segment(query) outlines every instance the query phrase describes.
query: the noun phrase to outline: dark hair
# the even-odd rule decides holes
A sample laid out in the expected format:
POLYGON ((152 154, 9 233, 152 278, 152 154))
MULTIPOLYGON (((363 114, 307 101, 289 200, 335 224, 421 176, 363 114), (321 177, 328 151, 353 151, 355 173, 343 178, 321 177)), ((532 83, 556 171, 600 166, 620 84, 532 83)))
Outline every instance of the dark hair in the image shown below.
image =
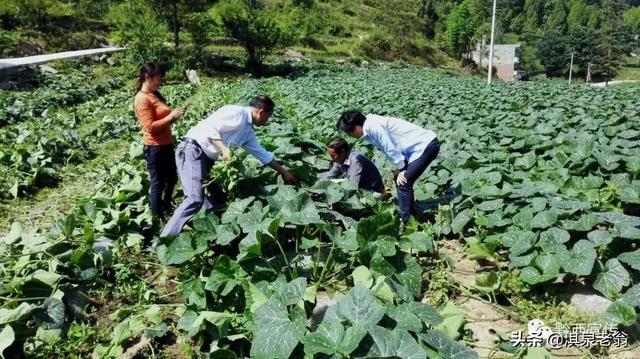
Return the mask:
POLYGON ((359 110, 355 109, 350 109, 344 112, 343 112, 337 123, 337 129, 348 133, 353 132, 356 126, 362 126, 366 120, 366 118, 359 110))
MULTIPOLYGON (((137 83, 136 93, 140 91, 147 75, 151 77, 159 75, 164 76, 166 72, 165 68, 161 64, 157 63, 146 63, 141 66, 139 71, 139 75, 137 83)), ((162 102, 166 104, 166 99, 161 95, 159 91, 154 91, 154 95, 162 102)))
POLYGON ((249 106, 253 107, 257 109, 261 109, 268 112, 272 112, 274 110, 275 106, 274 102, 267 96, 265 95, 260 95, 255 97, 250 101, 249 106))
POLYGON ((350 148, 348 142, 344 139, 340 137, 336 137, 331 140, 327 146, 329 148, 333 148, 336 152, 343 153, 349 152, 350 148))

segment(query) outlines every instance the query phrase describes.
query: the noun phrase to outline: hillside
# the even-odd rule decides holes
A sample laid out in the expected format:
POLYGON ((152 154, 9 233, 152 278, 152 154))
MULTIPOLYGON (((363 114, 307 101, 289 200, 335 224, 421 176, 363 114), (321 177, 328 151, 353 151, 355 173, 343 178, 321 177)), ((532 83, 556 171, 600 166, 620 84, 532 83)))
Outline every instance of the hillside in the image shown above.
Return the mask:
MULTIPOLYGON (((90 1, 69 2, 50 0, 29 1, 9 0, 0 5, 0 56, 12 56, 102 46, 107 43, 128 45, 133 53, 127 61, 135 63, 151 59, 160 59, 182 69, 186 67, 226 71, 246 62, 245 39, 262 34, 256 45, 266 44, 259 52, 267 54, 259 60, 279 64, 283 48, 288 47, 315 61, 331 61, 342 59, 359 64, 363 61, 406 61, 413 64, 457 69, 462 65, 469 68, 468 54, 483 37, 488 41, 490 34, 491 2, 476 0, 452 1, 440 0, 266 0, 182 1, 178 0, 90 1), (234 32, 242 18, 228 18, 229 8, 253 20, 245 33, 234 32), (256 23, 263 27, 254 34, 256 23)), ((589 62, 595 77, 612 78, 624 64, 623 78, 633 78, 637 67, 638 58, 624 56, 638 51, 632 35, 640 33, 640 11, 636 1, 608 0, 511 0, 499 2, 497 14, 496 43, 520 43, 520 68, 533 73, 545 73, 549 76, 567 76, 571 53, 575 53, 574 75, 585 77, 589 62)))

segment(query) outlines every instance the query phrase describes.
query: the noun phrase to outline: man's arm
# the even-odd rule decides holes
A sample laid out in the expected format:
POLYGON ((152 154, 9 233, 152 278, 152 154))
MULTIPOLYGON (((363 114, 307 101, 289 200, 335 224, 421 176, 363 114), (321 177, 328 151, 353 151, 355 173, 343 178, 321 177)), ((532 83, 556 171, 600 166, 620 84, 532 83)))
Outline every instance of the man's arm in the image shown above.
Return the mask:
POLYGON ((334 163, 331 168, 328 172, 323 175, 327 179, 337 179, 343 176, 343 172, 339 164, 335 163, 334 163))
POLYGON ((278 162, 275 159, 268 163, 268 166, 277 171, 283 178, 287 183, 294 185, 299 185, 300 183, 298 179, 292 174, 288 171, 278 162))
POLYGON ((249 138, 247 142, 242 147, 259 160, 262 164, 267 165, 277 171, 283 178, 286 182, 295 185, 299 185, 299 180, 282 166, 280 163, 275 160, 273 154, 265 150, 262 146, 258 141, 254 133, 251 133, 249 138))
POLYGON ((209 138, 209 140, 214 147, 216 148, 217 152, 221 154, 220 158, 225 161, 227 161, 231 159, 231 154, 230 150, 226 147, 221 139, 217 139, 209 138))

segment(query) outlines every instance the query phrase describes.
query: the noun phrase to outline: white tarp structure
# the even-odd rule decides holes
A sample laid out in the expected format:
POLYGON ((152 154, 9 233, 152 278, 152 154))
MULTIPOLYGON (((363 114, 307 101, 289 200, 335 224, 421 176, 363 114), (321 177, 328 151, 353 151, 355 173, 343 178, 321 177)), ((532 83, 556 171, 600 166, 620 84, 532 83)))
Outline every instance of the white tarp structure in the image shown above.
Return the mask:
POLYGON ((0 70, 8 68, 29 65, 33 65, 45 63, 51 61, 78 57, 90 55, 96 55, 124 50, 124 48, 116 47, 108 47, 104 48, 73 51, 62 52, 50 54, 32 56, 15 58, 0 59, 0 70))

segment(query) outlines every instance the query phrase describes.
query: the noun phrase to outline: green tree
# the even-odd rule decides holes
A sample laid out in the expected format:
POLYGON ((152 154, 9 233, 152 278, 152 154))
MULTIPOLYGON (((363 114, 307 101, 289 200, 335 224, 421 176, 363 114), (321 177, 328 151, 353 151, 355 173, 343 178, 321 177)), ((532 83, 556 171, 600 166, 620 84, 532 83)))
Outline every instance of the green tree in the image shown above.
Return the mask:
POLYGON ((171 30, 173 34, 173 41, 177 50, 180 46, 180 32, 183 27, 185 18, 196 12, 204 11, 209 6, 216 2, 215 0, 146 0, 149 4, 156 12, 159 17, 163 20, 171 30))
POLYGON ((465 1, 454 8, 453 12, 449 16, 447 20, 446 40, 448 48, 456 57, 461 59, 470 52, 473 46, 475 33, 477 24, 470 8, 469 2, 465 1))
POLYGON ((49 22, 49 17, 56 16, 73 15, 73 10, 69 3, 56 0, 4 0, 2 5, 0 5, 0 13, 12 16, 18 19, 20 23, 31 28, 42 29, 46 28, 49 22))
POLYGON ((567 17, 567 23, 569 31, 573 30, 578 27, 585 26, 593 28, 599 27, 601 16, 601 12, 599 6, 595 4, 589 4, 587 0, 573 0, 570 6, 569 13, 567 17))
POLYGON ((636 35, 640 34, 640 7, 633 7, 626 12, 623 17, 624 21, 630 29, 633 34, 636 35))
POLYGON ((538 33, 544 23, 544 16, 545 0, 525 0, 524 10, 525 26, 524 31, 530 33, 538 33))
POLYGON ((552 29, 564 34, 568 31, 567 21, 567 17, 569 13, 569 9, 565 0, 555 0, 553 7, 553 9, 547 18, 545 24, 545 29, 552 29))
POLYGON ((291 43, 294 38, 293 32, 288 24, 289 18, 276 10, 267 8, 260 2, 253 0, 236 0, 226 2, 219 9, 220 20, 230 36, 239 41, 247 52, 247 58, 246 65, 248 70, 257 75, 262 74, 263 63, 267 55, 275 50, 291 43))
POLYGON ((315 1, 313 0, 293 0, 293 4, 300 7, 309 8, 313 7, 315 1))
POLYGON ((167 28, 145 1, 141 0, 131 0, 110 6, 107 19, 115 25, 114 37, 117 42, 130 47, 129 53, 132 57, 132 62, 137 63, 142 63, 150 61, 166 61, 171 58, 163 44, 163 43, 168 32, 167 28))
POLYGON ((564 35, 556 29, 550 29, 545 31, 537 47, 537 54, 545 70, 546 75, 549 77, 553 77, 562 76, 566 70, 568 59, 568 48, 565 41, 564 35))
POLYGON ((577 73, 586 75, 590 63, 593 68, 604 60, 603 59, 600 45, 601 37, 600 31, 589 27, 581 26, 573 29, 567 36, 569 51, 574 53, 574 68, 577 73))
POLYGON ((435 35, 435 27, 437 22, 439 18, 435 5, 435 0, 421 0, 418 12, 418 17, 422 18, 424 22, 424 32, 425 36, 429 39, 433 39, 435 35))
POLYGON ((617 70, 621 65, 623 56, 631 50, 631 37, 629 28, 622 19, 622 15, 626 9, 626 4, 621 0, 604 0, 602 5, 603 21, 601 25, 601 38, 598 45, 602 58, 602 62, 598 64, 598 69, 601 75, 607 80, 613 78, 617 70))

